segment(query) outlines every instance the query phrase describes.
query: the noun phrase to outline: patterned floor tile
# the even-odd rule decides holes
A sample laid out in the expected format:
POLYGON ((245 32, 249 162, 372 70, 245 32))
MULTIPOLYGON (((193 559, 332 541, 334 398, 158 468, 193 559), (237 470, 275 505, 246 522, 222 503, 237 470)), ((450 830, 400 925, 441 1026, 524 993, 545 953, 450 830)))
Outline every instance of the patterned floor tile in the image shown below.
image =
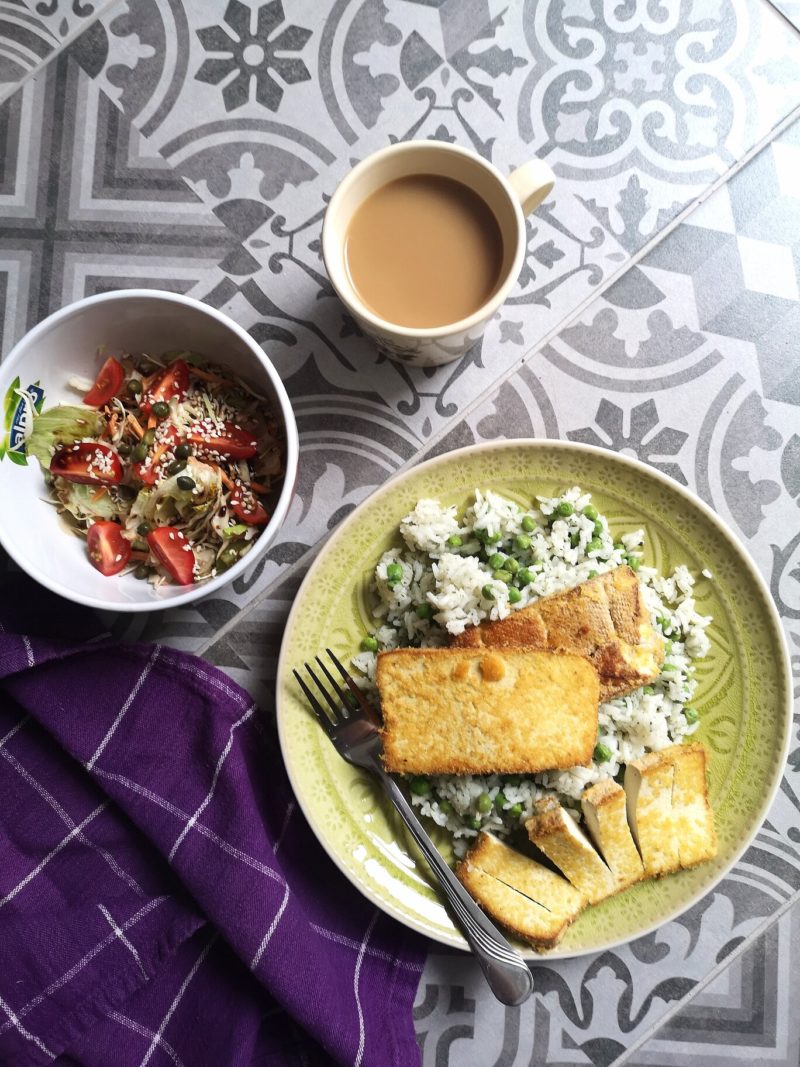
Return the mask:
POLYGON ((0 5, 0 101, 12 94, 22 80, 44 63, 57 46, 58 40, 49 29, 44 18, 30 9, 22 0, 1 0, 0 5))
POLYGON ((770 0, 774 7, 796 28, 800 30, 800 2, 797 0, 770 0))
POLYGON ((800 906, 796 903, 765 931, 756 938, 711 982, 698 993, 687 1006, 676 1013, 641 1047, 620 1061, 628 1067, 681 1067, 690 1061, 716 1067, 747 1061, 777 1067, 795 1067, 800 1060, 800 1022, 797 1017, 796 1006, 800 990, 800 965, 796 948, 800 941, 800 906))
POLYGON ((99 15, 113 6, 118 0, 22 0, 29 10, 51 34, 55 41, 62 45, 67 43, 85 30, 99 15))

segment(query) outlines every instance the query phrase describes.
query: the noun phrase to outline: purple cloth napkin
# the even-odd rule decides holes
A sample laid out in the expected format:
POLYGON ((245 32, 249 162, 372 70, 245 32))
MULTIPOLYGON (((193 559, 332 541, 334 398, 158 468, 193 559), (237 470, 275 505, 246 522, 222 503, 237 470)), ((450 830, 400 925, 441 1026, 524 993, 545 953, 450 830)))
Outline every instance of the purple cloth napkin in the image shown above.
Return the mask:
POLYGON ((298 810, 285 774, 274 730, 241 688, 202 660, 161 647, 125 646, 103 639, 75 644, 11 633, 23 612, 5 596, 0 610, 0 1063, 102 1066, 337 1064, 406 1067, 420 1062, 412 1024, 412 1005, 424 957, 424 943, 360 897, 324 854, 298 810))

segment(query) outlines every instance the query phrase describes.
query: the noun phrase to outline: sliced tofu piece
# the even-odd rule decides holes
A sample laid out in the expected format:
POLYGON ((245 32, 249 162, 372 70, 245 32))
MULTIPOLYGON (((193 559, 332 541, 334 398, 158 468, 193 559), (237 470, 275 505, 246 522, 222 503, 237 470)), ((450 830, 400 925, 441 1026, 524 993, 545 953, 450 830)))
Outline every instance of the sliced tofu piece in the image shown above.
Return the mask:
POLYGON ((490 834, 480 833, 476 844, 456 869, 456 874, 471 895, 499 923, 540 949, 550 948, 556 945, 586 904, 586 898, 573 888, 565 879, 506 845, 490 834))
POLYGON ((552 798, 535 805, 537 813, 525 823, 530 839, 563 873, 576 889, 584 895, 590 903, 596 903, 615 893, 618 889, 615 877, 570 814, 552 798))
POLYGON ((713 811, 708 803, 706 753, 704 746, 699 743, 673 745, 660 753, 671 760, 674 770, 672 805, 674 832, 678 841, 680 867, 689 868, 714 858, 717 853, 717 839, 713 811))
POLYGON ((641 858, 634 842, 627 819, 625 789, 611 778, 597 783, 584 791, 581 799, 582 813, 588 833, 614 875, 617 890, 621 890, 641 880, 645 874, 641 858))
POLYGON ((421 774, 455 774, 526 773, 590 763, 596 738, 599 691, 598 674, 584 657, 521 649, 444 649, 400 649, 379 654, 376 672, 383 716, 384 763, 388 771, 421 774))
POLYGON ((672 812, 672 797, 674 778, 674 764, 666 751, 650 753, 626 765, 624 780, 628 821, 647 875, 662 875, 679 870, 681 866, 679 840, 675 830, 672 812))
POLYGON ((593 663, 600 677, 600 699, 606 701, 640 687, 658 677, 664 656, 664 641, 652 626, 636 574, 627 566, 621 566, 562 593, 544 597, 527 607, 511 613, 507 618, 468 628, 451 642, 451 647, 534 648, 584 655, 593 663))

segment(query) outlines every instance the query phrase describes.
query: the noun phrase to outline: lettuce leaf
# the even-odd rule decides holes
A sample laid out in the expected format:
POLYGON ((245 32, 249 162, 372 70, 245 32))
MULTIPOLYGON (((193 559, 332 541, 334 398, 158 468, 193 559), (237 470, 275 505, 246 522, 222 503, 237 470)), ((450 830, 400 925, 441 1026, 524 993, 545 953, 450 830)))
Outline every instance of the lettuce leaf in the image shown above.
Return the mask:
POLYGON ((52 449, 61 445, 68 445, 87 437, 96 437, 101 432, 103 421, 99 413, 88 407, 73 405, 58 405, 38 414, 34 420, 32 432, 26 443, 26 450, 28 454, 36 457, 44 469, 49 469, 52 456, 52 449))

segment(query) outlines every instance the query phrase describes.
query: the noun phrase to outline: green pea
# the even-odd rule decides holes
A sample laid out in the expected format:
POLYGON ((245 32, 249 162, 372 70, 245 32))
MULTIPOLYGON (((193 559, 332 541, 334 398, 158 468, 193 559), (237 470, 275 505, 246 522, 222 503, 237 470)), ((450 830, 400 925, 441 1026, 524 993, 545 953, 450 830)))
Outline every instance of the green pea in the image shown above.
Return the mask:
POLYGON ((485 529, 474 529, 474 537, 482 543, 488 545, 495 544, 501 540, 501 535, 499 534, 490 535, 485 529))
POLYGON ((425 602, 418 605, 415 612, 420 619, 430 619, 434 613, 433 605, 429 602, 425 602))
POLYGON ((145 537, 151 532, 152 528, 151 524, 145 521, 143 521, 137 526, 136 531, 140 536, 145 537))
POLYGON ((499 569, 503 567, 506 562, 506 556, 501 553, 494 553, 489 558, 487 562, 494 569, 499 569))
POLYGON ((570 536, 570 542, 572 547, 578 547, 580 540, 580 534, 578 531, 574 531, 570 536))
POLYGON ((498 811, 503 811, 505 806, 508 802, 505 794, 500 790, 496 795, 494 799, 494 803, 495 807, 498 811))
POLYGON ((185 469, 187 465, 185 460, 177 460, 177 459, 168 465, 167 471, 168 475, 173 476, 179 473, 185 469))
POLYGON ((487 600, 495 600, 495 593, 493 587, 488 584, 484 585, 481 591, 483 598, 487 600))
POLYGON ((586 546, 586 553, 589 554, 597 551, 601 551, 603 547, 602 542, 598 539, 591 539, 586 546))
POLYGON ((155 439, 156 435, 154 429, 148 429, 143 436, 142 443, 149 448, 155 443, 155 439))
POLYGON ((477 806, 479 813, 486 814, 491 811, 492 805, 492 801, 488 793, 482 793, 477 800, 477 806))
POLYGON ((599 763, 606 762, 612 758, 612 751, 608 746, 601 742, 595 746, 593 756, 594 760, 599 763))
POLYGON ((163 418, 170 414, 170 409, 169 404, 163 401, 158 401, 152 405, 151 412, 158 418, 163 418))
POLYGON ((613 549, 621 551, 625 554, 625 547, 621 541, 615 541, 613 544, 613 549))
POLYGON ((470 828, 474 830, 479 830, 481 826, 481 819, 478 817, 469 815, 464 817, 464 821, 466 825, 470 828))
POLYGON ((599 514, 597 510, 593 505, 590 504, 583 508, 582 514, 587 518, 593 521, 597 520, 599 514))
POLYGON ((589 579, 595 578, 598 576, 599 572, 597 570, 591 569, 593 570, 590 570, 588 575, 589 579))
POLYGON ((190 476, 179 476, 177 479, 177 485, 181 490, 190 491, 196 487, 196 482, 190 476))
POLYGON ((526 534, 517 534, 513 540, 514 548, 519 551, 526 551, 530 549, 531 543, 530 537, 526 534))
POLYGON ((121 440, 116 446, 117 451, 120 456, 125 457, 129 456, 132 450, 131 446, 126 440, 121 440))
POLYGON ((139 580, 144 580, 148 578, 150 574, 150 568, 143 564, 139 564, 135 569, 133 573, 135 578, 139 580))
POLYGON ((134 462, 142 462, 146 459, 148 452, 147 446, 141 442, 134 447, 132 454, 132 458, 134 462))
POLYGON ((536 523, 534 519, 530 516, 525 515, 521 522, 522 529, 527 533, 532 533, 536 528, 536 523))
POLYGON ((693 707, 686 707, 683 712, 687 723, 689 724, 693 724, 699 721, 700 716, 698 710, 693 707))
POLYGON ((362 651, 369 652, 377 652, 379 645, 377 639, 373 636, 366 636, 362 639, 360 647, 362 651))
POLYGON ((597 520, 594 524, 593 530, 593 534, 595 538, 599 538, 603 533, 605 528, 601 520, 597 520))
POLYGON ((229 568, 231 566, 237 561, 239 554, 238 548, 233 545, 224 548, 220 553, 217 560, 217 565, 225 569, 229 568))
POLYGON ((186 443, 181 443, 173 449, 173 453, 176 459, 186 459, 192 455, 192 449, 190 445, 186 443))
POLYGON ((419 796, 426 796, 430 791, 430 784, 427 779, 418 777, 410 779, 409 786, 412 793, 419 796))
POLYGON ((676 665, 668 663, 664 663, 661 668, 662 672, 673 671, 677 671, 678 667, 676 665))
POLYGON ((401 564, 392 561, 387 567, 387 581, 390 586, 398 583, 403 577, 403 568, 401 564))
POLYGON ((449 536, 446 543, 448 548, 458 548, 462 547, 463 543, 463 539, 459 535, 455 534, 449 536))
POLYGON ((574 512, 574 507, 569 501, 563 501, 558 504, 554 510, 554 514, 555 514, 561 517, 566 517, 571 516, 574 512))
POLYGON ((654 687, 648 685, 643 688, 643 693, 646 695, 654 695, 655 691, 654 687))
POLYGON ((518 603, 521 599, 521 594, 519 590, 515 586, 510 586, 508 592, 508 597, 509 603, 514 604, 518 603))
POLYGON ((671 626, 669 621, 666 617, 658 616, 656 620, 657 624, 663 630, 667 630, 665 629, 669 628, 671 632, 671 626))
POLYGON ((516 803, 508 810, 511 817, 518 819, 522 816, 523 812, 523 805, 520 803, 516 803))
POLYGON ((127 383, 127 390, 130 395, 137 398, 141 393, 143 388, 141 380, 132 377, 127 383))
POLYGON ((507 584, 513 580, 513 575, 508 570, 502 569, 497 569, 493 571, 492 576, 494 580, 501 581, 507 584))
POLYGON ((522 779, 520 775, 508 775, 505 780, 508 786, 517 787, 521 784, 522 779))
POLYGON ((519 562, 513 557, 508 557, 503 568, 514 574, 518 573, 520 566, 519 562))
POLYGON ((517 575, 517 579, 521 587, 525 587, 535 580, 535 573, 531 570, 527 568, 521 568, 517 575))
POLYGON ((641 560, 639 556, 628 556, 628 563, 631 569, 635 572, 639 570, 641 565, 641 560))
POLYGON ((451 803, 445 799, 437 799, 437 803, 439 808, 444 814, 449 815, 453 813, 453 807, 451 803))

